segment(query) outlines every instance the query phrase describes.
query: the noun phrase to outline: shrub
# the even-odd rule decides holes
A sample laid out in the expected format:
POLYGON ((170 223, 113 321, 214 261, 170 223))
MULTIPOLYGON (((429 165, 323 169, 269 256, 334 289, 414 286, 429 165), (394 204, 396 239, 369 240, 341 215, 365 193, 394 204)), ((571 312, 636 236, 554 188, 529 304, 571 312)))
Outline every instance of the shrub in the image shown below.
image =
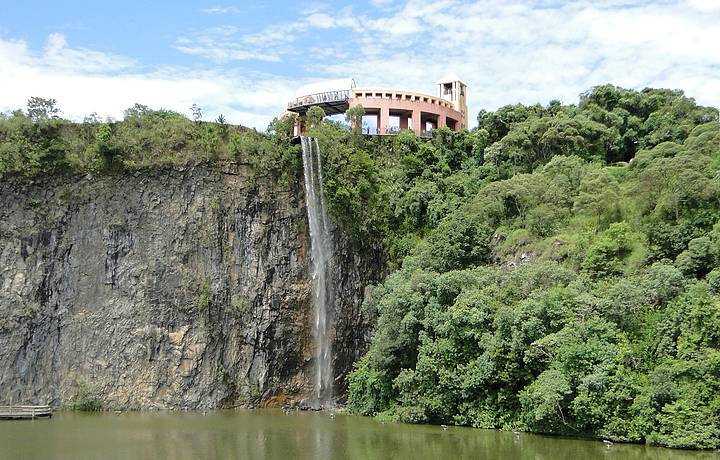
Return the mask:
POLYGON ((83 380, 77 382, 77 392, 73 402, 72 409, 78 411, 93 412, 102 410, 102 403, 99 395, 99 391, 97 387, 83 380))

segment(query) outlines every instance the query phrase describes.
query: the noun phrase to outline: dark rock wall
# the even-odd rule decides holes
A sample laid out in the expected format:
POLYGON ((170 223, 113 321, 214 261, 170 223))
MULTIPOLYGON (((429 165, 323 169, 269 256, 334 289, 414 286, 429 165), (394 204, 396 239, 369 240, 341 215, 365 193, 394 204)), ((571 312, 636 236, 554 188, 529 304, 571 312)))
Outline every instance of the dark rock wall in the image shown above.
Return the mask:
MULTIPOLYGON (((283 179, 268 176, 256 177, 248 166, 231 164, 211 167, 169 168, 97 178, 83 176, 42 178, 33 181, 7 180, 0 183, 0 401, 70 405, 79 393, 97 396, 106 408, 204 408, 250 404, 282 404, 303 399, 311 389, 313 345, 310 330, 312 312, 308 274, 309 241, 301 175, 283 179)), ((345 388, 344 375, 367 347, 372 324, 360 309, 366 285, 377 282, 383 267, 380 253, 355 251, 344 234, 335 231, 336 255, 331 279, 336 292, 334 312, 336 336, 334 343, 337 393, 341 396, 345 388)))

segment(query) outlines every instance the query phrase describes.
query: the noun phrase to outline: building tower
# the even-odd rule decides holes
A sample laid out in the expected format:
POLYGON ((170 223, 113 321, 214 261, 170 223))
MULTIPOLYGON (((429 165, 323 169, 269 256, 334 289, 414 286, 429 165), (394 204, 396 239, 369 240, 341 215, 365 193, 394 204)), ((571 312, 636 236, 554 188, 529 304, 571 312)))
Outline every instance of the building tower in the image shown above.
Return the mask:
POLYGON ((467 90, 467 85, 454 74, 450 74, 437 81, 438 89, 438 97, 444 99, 453 103, 456 110, 462 114, 462 120, 460 120, 461 129, 468 129, 468 123, 467 90))

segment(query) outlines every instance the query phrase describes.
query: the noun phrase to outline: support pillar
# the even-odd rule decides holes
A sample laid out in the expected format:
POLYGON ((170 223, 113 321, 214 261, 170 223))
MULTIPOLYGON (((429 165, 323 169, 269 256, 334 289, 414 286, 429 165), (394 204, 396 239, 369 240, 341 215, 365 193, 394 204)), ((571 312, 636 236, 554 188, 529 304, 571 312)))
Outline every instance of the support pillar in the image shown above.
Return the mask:
POLYGON ((437 127, 443 127, 447 126, 446 120, 446 116, 441 114, 441 115, 438 116, 437 127))
POLYGON ((380 108, 380 112, 378 130, 378 134, 386 134, 386 131, 389 124, 389 108, 380 108))
POLYGON ((421 111, 419 110, 413 110, 412 114, 413 130, 417 135, 421 135, 421 111))
POLYGON ((408 128, 408 115, 404 113, 403 112, 400 116, 399 125, 400 130, 403 130, 408 128))

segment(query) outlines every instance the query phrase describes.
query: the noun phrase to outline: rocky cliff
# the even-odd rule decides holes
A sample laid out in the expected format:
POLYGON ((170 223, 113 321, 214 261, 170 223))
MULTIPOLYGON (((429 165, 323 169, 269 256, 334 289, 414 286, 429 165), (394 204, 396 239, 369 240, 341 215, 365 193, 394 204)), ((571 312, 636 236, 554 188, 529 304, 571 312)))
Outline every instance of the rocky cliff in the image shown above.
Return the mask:
MULTIPOLYGON (((33 403, 70 404, 78 397, 97 396, 106 408, 203 408, 248 404, 282 404, 290 400, 300 400, 309 392, 313 349, 310 328, 309 242, 301 174, 285 179, 255 175, 248 165, 226 164, 191 168, 168 168, 110 176, 49 177, 33 180, 5 180, 0 185, 0 399, 33 403)), ((377 254, 355 252, 347 239, 336 229, 332 283, 336 291, 334 351, 338 390, 342 391, 344 374, 367 346, 371 323, 360 310, 365 286, 378 279, 382 265, 377 254)))

